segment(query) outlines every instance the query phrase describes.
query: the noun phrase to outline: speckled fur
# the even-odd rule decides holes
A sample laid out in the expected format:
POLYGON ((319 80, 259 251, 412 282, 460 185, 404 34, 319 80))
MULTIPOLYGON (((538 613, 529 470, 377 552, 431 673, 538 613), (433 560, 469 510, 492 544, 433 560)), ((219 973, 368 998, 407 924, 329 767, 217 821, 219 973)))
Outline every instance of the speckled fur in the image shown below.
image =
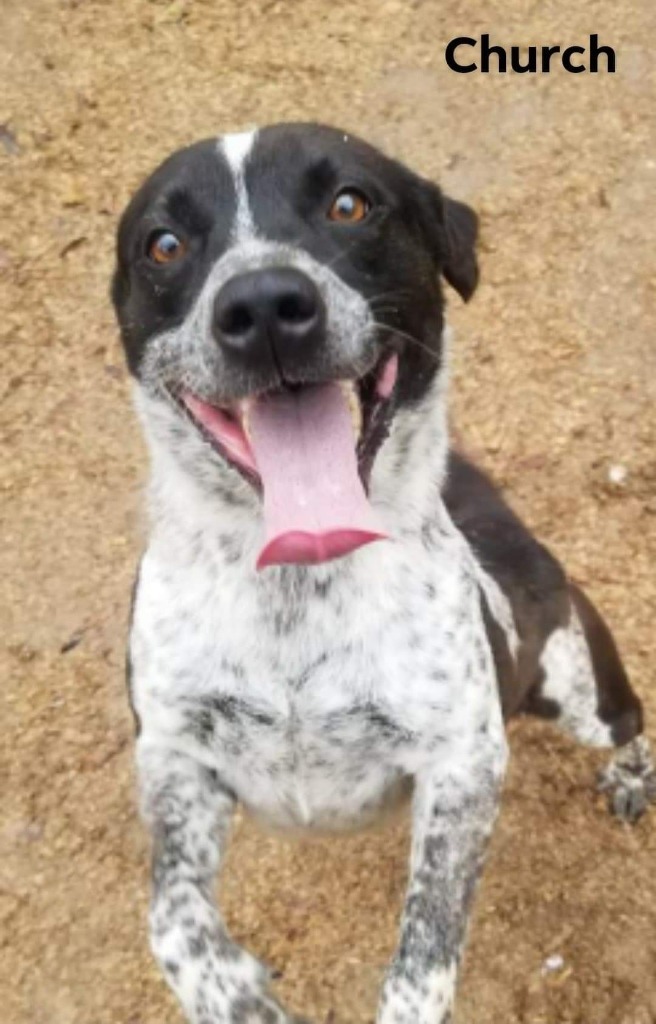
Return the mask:
MULTIPOLYGON (((255 238, 240 169, 250 143, 242 137, 223 148, 233 166, 238 203, 234 243, 212 272, 184 324, 156 339, 146 356, 135 398, 151 451, 150 539, 140 567, 130 642, 132 699, 140 727, 137 750, 143 812, 153 834, 153 892, 150 923, 152 949, 191 1024, 283 1024, 290 1019, 269 991, 267 971, 230 939, 215 902, 213 886, 226 846, 231 816, 237 803, 273 828, 332 831, 362 826, 407 797, 413 801, 413 833, 409 883, 398 947, 385 980, 379 1011, 379 1024, 446 1024, 451 1018, 456 973, 466 930, 467 914, 497 810, 507 752, 494 663, 481 611, 481 588, 514 656, 519 642, 509 603, 454 525, 441 499, 448 447, 443 366, 422 401, 399 410, 374 464, 369 495, 393 540, 365 547, 327 566, 254 569, 262 531, 259 499, 242 478, 219 457, 156 384, 173 359, 184 379, 216 400, 217 354, 205 345, 208 299, 222 280, 239 269, 284 257, 312 274, 324 290, 335 345, 352 345, 366 336, 367 312, 359 296, 301 251, 255 238)), ((545 693, 556 695, 565 721, 579 731, 579 719, 566 711, 571 692, 581 709, 581 687, 558 673, 581 636, 565 629, 544 653, 545 693)), ((589 701, 584 707, 585 728, 596 713, 589 701)))
POLYGON ((371 495, 396 540, 362 549, 345 560, 314 568, 276 568, 259 575, 252 572, 262 525, 249 509, 226 505, 203 481, 153 457, 152 537, 141 565, 131 642, 134 705, 142 727, 137 748, 146 815, 156 836, 156 880, 152 916, 153 948, 192 1022, 204 1020, 199 1006, 210 1006, 221 1021, 217 965, 230 949, 226 970, 259 999, 270 999, 250 961, 237 959, 210 901, 210 879, 219 862, 230 813, 236 800, 265 822, 279 828, 332 830, 363 825, 415 790, 413 869, 399 950, 386 983, 381 1011, 382 1021, 434 1020, 451 1005, 456 964, 463 938, 465 914, 495 814, 506 749, 493 666, 480 613, 477 566, 438 498, 445 447, 440 381, 421 409, 400 415, 373 472, 371 495), (389 467, 402 462, 401 478, 388 479, 389 467), (430 449, 434 473, 420 473, 430 449), (215 838, 211 826, 213 817, 221 825, 215 838), (406 449, 403 461, 396 458, 400 444, 406 449))

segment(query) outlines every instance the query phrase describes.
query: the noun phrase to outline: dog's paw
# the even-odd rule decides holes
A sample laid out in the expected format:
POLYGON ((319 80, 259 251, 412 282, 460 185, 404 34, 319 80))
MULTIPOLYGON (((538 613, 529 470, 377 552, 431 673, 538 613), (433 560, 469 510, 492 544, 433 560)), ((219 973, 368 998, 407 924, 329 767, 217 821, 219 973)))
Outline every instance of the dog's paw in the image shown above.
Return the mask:
POLYGON ((600 774, 598 780, 598 791, 606 793, 610 810, 617 817, 632 823, 638 820, 646 811, 650 803, 656 802, 656 771, 651 754, 649 742, 646 737, 640 736, 619 750, 608 765, 600 774))

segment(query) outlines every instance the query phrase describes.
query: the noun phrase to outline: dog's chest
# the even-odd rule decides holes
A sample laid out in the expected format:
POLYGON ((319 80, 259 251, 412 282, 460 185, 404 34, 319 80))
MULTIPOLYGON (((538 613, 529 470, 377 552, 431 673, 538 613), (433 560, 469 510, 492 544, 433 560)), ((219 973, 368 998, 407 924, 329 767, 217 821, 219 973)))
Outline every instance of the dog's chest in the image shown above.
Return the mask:
POLYGON ((487 645, 472 614, 475 586, 462 565, 446 563, 438 574, 428 559, 410 572, 396 552, 394 571, 383 573, 369 555, 369 572, 344 575, 277 573, 255 587, 231 586, 229 573, 218 586, 215 574, 196 569, 170 574, 157 559, 144 561, 132 642, 138 685, 135 700, 145 735, 189 750, 215 768, 249 810, 278 826, 348 827, 376 814, 407 791, 406 780, 428 761, 444 756, 470 732, 472 719, 485 717, 490 668, 487 645))
POLYGON ((395 802, 405 789, 404 761, 416 734, 381 700, 354 696, 346 690, 346 676, 326 661, 324 673, 318 670, 298 688, 272 678, 270 694, 234 697, 223 694, 193 702, 187 722, 195 740, 204 745, 228 785, 233 789, 242 803, 254 814, 279 827, 305 826, 339 828, 361 824, 364 818, 377 816, 382 807, 395 802))

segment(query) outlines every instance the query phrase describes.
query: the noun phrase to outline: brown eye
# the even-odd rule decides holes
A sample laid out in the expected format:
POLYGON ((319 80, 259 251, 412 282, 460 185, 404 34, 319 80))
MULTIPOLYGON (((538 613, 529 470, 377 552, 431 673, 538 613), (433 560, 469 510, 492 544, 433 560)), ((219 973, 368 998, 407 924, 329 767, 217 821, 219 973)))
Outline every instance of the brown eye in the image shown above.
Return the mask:
POLYGON ((371 205, 368 199, 361 193, 353 189, 345 189, 336 196, 328 213, 329 219, 343 223, 356 223, 364 220, 370 211, 371 205))
POLYGON ((149 258, 156 263, 161 264, 169 264, 181 258, 185 253, 187 248, 185 243, 176 236, 173 232, 167 231, 157 231, 150 237, 147 250, 149 258))

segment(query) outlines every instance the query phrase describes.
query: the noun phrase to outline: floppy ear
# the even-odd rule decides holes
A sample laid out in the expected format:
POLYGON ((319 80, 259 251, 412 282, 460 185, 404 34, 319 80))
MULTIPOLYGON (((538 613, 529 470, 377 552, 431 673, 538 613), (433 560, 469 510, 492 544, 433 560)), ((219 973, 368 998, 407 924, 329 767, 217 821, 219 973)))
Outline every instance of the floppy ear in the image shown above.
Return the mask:
POLYGON ((478 281, 478 268, 475 248, 478 229, 478 217, 468 205, 445 196, 439 187, 429 180, 419 177, 419 226, 440 272, 465 301, 469 300, 475 291, 478 281))
POLYGON ((470 207, 463 203, 443 196, 443 218, 446 248, 442 268, 444 276, 448 282, 460 295, 465 302, 471 298, 477 286, 479 274, 475 248, 478 231, 478 217, 470 207))

